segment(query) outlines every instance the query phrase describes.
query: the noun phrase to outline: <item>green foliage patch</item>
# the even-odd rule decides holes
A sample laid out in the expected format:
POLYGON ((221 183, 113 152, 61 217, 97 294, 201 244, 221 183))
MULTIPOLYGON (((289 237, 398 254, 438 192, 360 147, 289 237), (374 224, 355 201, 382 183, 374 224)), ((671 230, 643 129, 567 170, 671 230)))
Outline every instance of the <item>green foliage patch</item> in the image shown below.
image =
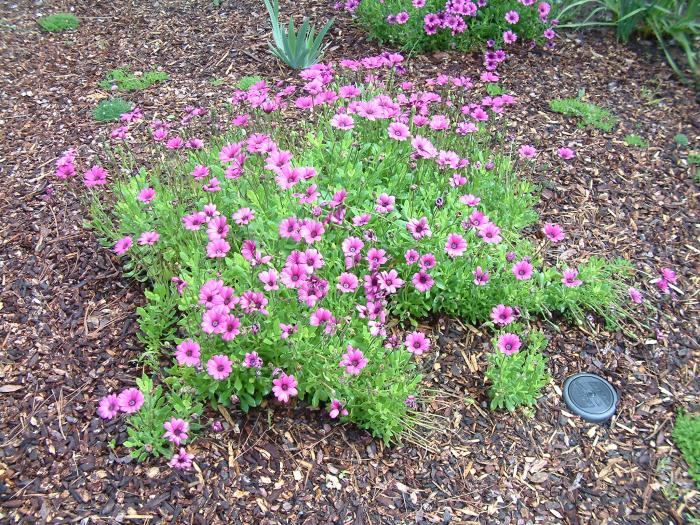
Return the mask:
POLYGON ((134 107, 131 103, 121 98, 110 98, 112 99, 101 100, 93 110, 92 114, 94 119, 100 122, 104 122, 117 121, 123 113, 129 112, 134 107))
POLYGON ((566 99, 557 99, 550 101, 550 109, 555 112, 559 113, 579 119, 578 126, 582 128, 589 125, 607 132, 611 131, 618 122, 618 118, 609 110, 588 102, 585 102, 579 98, 570 98, 566 99))
POLYGON ((634 134, 627 134, 624 139, 627 145, 642 148, 646 148, 650 145, 644 138, 638 135, 634 134))
POLYGON ((692 479, 700 486, 700 415, 680 415, 677 417, 673 431, 673 438, 675 443, 689 467, 689 473, 692 479))
POLYGON ((111 90, 113 86, 117 86, 117 89, 121 91, 134 91, 146 89, 157 83, 167 81, 170 77, 166 72, 154 70, 146 72, 138 76, 130 72, 126 69, 114 69, 108 73, 104 79, 99 84, 102 89, 111 90))
POLYGON ((70 13, 56 13, 58 14, 49 15, 39 18, 37 21, 41 28, 48 32, 60 32, 78 28, 80 24, 80 20, 74 15, 70 13))

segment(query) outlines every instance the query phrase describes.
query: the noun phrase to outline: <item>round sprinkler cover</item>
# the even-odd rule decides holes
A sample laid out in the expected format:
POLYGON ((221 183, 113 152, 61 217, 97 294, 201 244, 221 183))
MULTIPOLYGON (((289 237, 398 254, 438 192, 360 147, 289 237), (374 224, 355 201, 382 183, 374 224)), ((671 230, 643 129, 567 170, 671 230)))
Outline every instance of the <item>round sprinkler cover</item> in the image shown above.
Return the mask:
POLYGON ((601 423, 611 418, 615 411, 618 401, 618 395, 616 391, 608 381, 596 375, 588 373, 579 373, 568 378, 564 383, 563 394, 564 399, 570 410, 588 422, 601 423))

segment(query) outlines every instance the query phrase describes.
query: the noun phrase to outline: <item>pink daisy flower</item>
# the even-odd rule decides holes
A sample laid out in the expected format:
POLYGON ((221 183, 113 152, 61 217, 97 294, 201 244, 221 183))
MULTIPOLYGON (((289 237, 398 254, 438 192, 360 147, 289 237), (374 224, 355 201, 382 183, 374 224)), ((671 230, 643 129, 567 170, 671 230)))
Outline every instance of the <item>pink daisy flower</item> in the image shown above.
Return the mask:
POLYGON ((412 278, 412 282, 417 291, 424 293, 428 291, 434 284, 434 280, 428 273, 422 270, 414 274, 412 278))
POLYGON ((368 360, 364 356, 362 351, 354 348, 348 343, 346 352, 342 357, 339 366, 344 367, 347 374, 352 375, 359 375, 362 369, 368 364, 368 360))
POLYGON ((521 157, 530 159, 534 158, 537 154, 537 150, 531 145, 522 145, 519 149, 519 153, 521 157))
POLYGON ((445 247, 445 251, 449 256, 453 258, 458 257, 463 255, 467 248, 467 243, 465 239, 460 235, 453 233, 448 235, 445 247))
POLYGON ((670 293, 670 289, 669 282, 662 278, 658 279, 655 283, 661 292, 666 294, 670 293))
POLYGON ((412 139, 411 144, 415 151, 416 155, 422 158, 431 158, 436 157, 438 153, 436 148, 429 140, 424 137, 417 135, 412 139))
POLYGON ((168 131, 164 128, 159 128, 155 130, 154 130, 152 134, 152 136, 153 140, 159 142, 165 140, 167 137, 168 131))
POLYGON ((641 304, 643 301, 643 297, 641 292, 635 288, 633 287, 628 288, 628 293, 631 301, 637 304, 641 304))
POLYGON ((503 33, 503 39, 505 43, 510 44, 515 43, 517 40, 517 34, 512 31, 508 30, 503 33))
POLYGON ((420 219, 412 219, 408 222, 406 226, 407 230, 411 233, 414 239, 419 240, 425 237, 432 237, 432 232, 425 216, 420 219))
POLYGON ((384 214, 389 213, 394 210, 395 198, 394 196, 391 196, 385 193, 381 193, 377 199, 375 209, 376 213, 384 214))
POLYGON ((229 225, 228 227, 226 216, 220 215, 209 220, 207 227, 207 235, 210 241, 216 241, 214 240, 224 239, 227 235, 229 231, 229 225))
POLYGON ((224 380, 229 376, 232 370, 232 362, 226 355, 213 355, 207 362, 207 372, 214 380, 224 380))
POLYGON ((280 275, 281 282, 288 288, 296 289, 302 286, 308 277, 306 266, 299 264, 293 264, 285 266, 280 275))
POLYGON ((331 403, 329 414, 330 418, 334 419, 340 416, 347 416, 349 413, 347 409, 345 409, 340 401, 334 398, 331 403))
POLYGON ((523 259, 515 264, 512 268, 512 272, 515 276, 517 280, 527 280, 532 276, 533 272, 533 266, 528 261, 523 259))
POLYGON ((230 341, 234 339, 240 333, 240 329, 241 323, 240 319, 233 315, 229 314, 224 319, 221 330, 219 332, 223 341, 230 341))
POLYGON ((222 163, 226 163, 234 161, 242 152, 243 143, 231 143, 223 146, 219 154, 219 159, 222 163))
POLYGON ((335 318, 329 310, 323 308, 319 308, 311 314, 309 324, 312 326, 325 326, 325 333, 331 333, 335 326, 336 322, 335 318))
POLYGON ((118 396, 119 409, 123 412, 129 414, 137 412, 143 404, 145 399, 143 393, 137 388, 131 388, 124 389, 118 396))
POLYGON ((571 149, 566 147, 562 147, 557 150, 557 153, 559 157, 565 160, 570 160, 570 159, 574 158, 575 154, 574 150, 571 149))
POLYGON ((166 142, 166 148, 173 150, 177 150, 183 148, 185 144, 184 140, 181 137, 177 136, 170 139, 166 142))
POLYGON ((517 24, 520 18, 520 16, 518 12, 513 10, 506 12, 504 19, 510 24, 517 24))
POLYGON ((423 255, 420 259, 420 267, 425 270, 429 270, 435 267, 437 263, 435 256, 431 252, 423 255))
POLYGON ((413 249, 410 249, 405 252, 405 258, 406 262, 408 265, 412 265, 416 263, 420 258, 419 252, 413 249))
POLYGON ((141 190, 140 191, 137 197, 138 200, 144 203, 149 203, 153 201, 156 195, 156 191, 153 188, 149 187, 141 190))
POLYGON ((514 310, 512 307, 506 306, 502 304, 497 304, 499 305, 494 306, 491 312, 491 318, 494 322, 496 324, 503 326, 507 325, 514 321, 514 310))
POLYGON ((506 333, 499 336, 498 341, 498 347, 501 352, 506 355, 511 355, 517 352, 521 348, 521 343, 520 339, 517 335, 510 333, 506 333))
POLYGON ((367 255, 367 259, 371 271, 376 271, 380 266, 388 261, 385 250, 381 249, 373 248, 369 248, 367 255))
POLYGON ((207 253, 208 257, 213 258, 224 258, 230 250, 230 246, 228 242, 223 239, 216 239, 218 240, 210 241, 207 245, 207 253))
POLYGON ((253 368, 258 369, 262 368, 263 364, 263 359, 255 352, 249 352, 245 354, 243 366, 247 368, 253 368))
POLYGON ((562 241, 565 237, 563 230, 558 224, 550 223, 546 223, 543 228, 543 232, 549 240, 556 243, 562 241))
POLYGON ((343 272, 338 278, 338 282, 336 288, 343 293, 349 293, 353 292, 357 289, 359 282, 358 278, 354 274, 347 272, 343 272))
POLYGON ((101 399, 97 411, 98 415, 103 419, 110 420, 114 418, 118 414, 119 410, 119 400, 117 394, 109 394, 101 399))
POLYGON ((178 446, 185 442, 188 438, 189 427, 189 423, 182 419, 173 417, 168 421, 164 422, 163 426, 166 431, 163 435, 164 438, 178 446))
POLYGON ((264 285, 265 291, 271 291, 280 289, 277 283, 278 276, 278 272, 272 267, 271 269, 258 273, 258 278, 264 285))
POLYGON ((221 304, 219 305, 215 305, 210 309, 204 312, 202 318, 201 327, 204 332, 208 334, 221 333, 225 321, 228 315, 229 309, 227 306, 221 304))
POLYGON ((196 180, 201 180, 210 176, 210 171, 208 167, 201 165, 196 165, 193 170, 192 177, 196 180))
POLYGON ((314 221, 307 220, 301 228, 299 232, 301 236, 307 244, 311 244, 320 240, 325 232, 325 229, 322 223, 314 221))
POLYGON ((175 357, 179 365, 184 366, 191 366, 191 367, 199 365, 200 361, 200 345, 191 339, 187 339, 176 346, 175 357))
POLYGON ((93 165, 88 171, 84 173, 84 183, 86 187, 92 187, 101 185, 105 185, 107 182, 107 171, 99 165, 93 165))
POLYGON ((492 244, 498 244, 503 239, 500 235, 501 229, 494 224, 489 222, 481 228, 479 230, 479 235, 485 243, 492 244))
POLYGON ((573 288, 574 287, 578 287, 584 283, 578 278, 578 270, 574 269, 567 269, 563 271, 563 276, 561 281, 564 286, 573 288))
POLYGON ((184 448, 180 448, 179 452, 175 453, 169 461, 168 465, 172 468, 185 471, 192 469, 192 461, 195 455, 188 454, 184 448))
POLYGON ((410 135, 409 127, 402 123, 398 122, 392 122, 388 127, 388 131, 389 137, 395 140, 400 141, 405 141, 410 135))
POLYGON ((430 341, 422 332, 416 331, 409 334, 406 338, 404 343, 408 351, 413 354, 418 356, 429 350, 430 345, 430 341))
POLYGON ((469 219, 469 223, 472 227, 476 228, 480 228, 489 224, 489 220, 487 216, 481 211, 475 210, 470 214, 469 219))
POLYGON ((473 272, 474 278, 474 284, 478 286, 482 286, 487 284, 490 278, 489 272, 483 270, 479 265, 473 272))
POLYGON ((343 130, 350 130, 354 128, 354 119, 350 115, 344 114, 336 114, 331 120, 331 126, 343 130))
POLYGON ((282 372, 279 377, 273 380, 273 386, 272 391, 279 402, 288 403, 291 397, 295 397, 298 393, 297 389, 298 383, 293 375, 287 375, 286 373, 282 372))
POLYGON ((182 217, 182 221, 185 228, 190 231, 198 231, 202 224, 206 223, 207 217, 204 212, 195 212, 195 213, 188 215, 182 217))
POLYGON ((388 294, 393 294, 397 292, 400 287, 404 284, 404 281, 398 277, 398 273, 395 269, 391 269, 393 270, 380 272, 377 278, 379 285, 380 289, 384 291, 388 294))
POLYGON ((113 250, 116 254, 121 255, 127 252, 131 248, 133 244, 133 239, 129 236, 125 236, 116 242, 113 248, 113 250))
POLYGON ((660 272, 662 279, 666 280, 667 282, 675 284, 677 281, 677 276, 675 271, 669 268, 662 268, 660 272))
POLYGON ((154 231, 150 231, 146 232, 143 232, 140 236, 138 240, 138 245, 153 245, 157 242, 159 238, 159 234, 154 231))
POLYGON ((251 209, 246 207, 238 210, 234 213, 232 217, 235 223, 239 225, 247 225, 254 220, 255 216, 255 212, 251 209))

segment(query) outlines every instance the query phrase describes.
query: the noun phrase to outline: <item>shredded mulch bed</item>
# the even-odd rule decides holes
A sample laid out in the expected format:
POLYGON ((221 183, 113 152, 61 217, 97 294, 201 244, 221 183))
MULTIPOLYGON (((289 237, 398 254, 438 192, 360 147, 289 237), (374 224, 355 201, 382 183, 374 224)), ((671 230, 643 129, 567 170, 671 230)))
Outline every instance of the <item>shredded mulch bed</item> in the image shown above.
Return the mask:
MULTIPOLYGON (((267 54, 268 25, 262 1, 141 1, 80 2, 75 11, 83 23, 78 30, 60 34, 43 34, 35 23, 36 16, 69 9, 67 2, 20 2, 0 5, 0 273, 0 523, 302 523, 306 524, 485 523, 683 523, 698 512, 700 496, 669 436, 677 410, 699 411, 698 332, 699 190, 686 154, 698 146, 700 108, 692 91, 678 83, 653 46, 622 47, 605 34, 590 33, 568 37, 554 52, 518 50, 503 69, 503 83, 521 102, 509 117, 513 144, 530 143, 547 152, 566 145, 577 150, 573 163, 542 164, 532 180, 543 187, 542 218, 563 224, 570 238, 558 256, 573 262, 592 255, 630 258, 647 285, 662 265, 677 269, 682 292, 663 299, 654 323, 658 329, 634 341, 598 326, 548 328, 552 381, 534 410, 505 413, 489 412, 484 381, 488 335, 453 318, 432 322, 439 348, 423 360, 427 386, 438 392, 424 409, 444 419, 440 431, 425 432, 423 441, 389 448, 352 426, 333 424, 325 416, 302 405, 283 407, 271 403, 249 413, 223 413, 224 432, 204 434, 192 447, 198 468, 189 474, 178 473, 156 460, 137 465, 121 445, 127 435, 121 422, 104 423, 95 416, 96 401, 109 390, 131 385, 138 375, 135 307, 142 302, 142 285, 122 278, 118 262, 82 225, 87 213, 74 192, 53 178, 53 162, 67 147, 78 146, 84 157, 110 127, 92 121, 90 111, 105 93, 96 85, 111 68, 127 65, 138 72, 160 67, 172 76, 168 83, 125 95, 151 115, 178 114, 187 103, 206 105, 225 98, 235 80, 247 74, 283 79, 293 76, 267 54), (568 374, 587 370, 609 378, 622 395, 617 415, 606 425, 591 425, 567 412, 559 390, 568 374), (575 96, 583 88, 587 100, 612 109, 622 122, 611 133, 577 128, 575 121, 548 111, 549 99, 575 96), (652 144, 646 149, 629 148, 622 140, 627 133, 638 133, 652 144), (679 148, 672 139, 677 132, 686 134, 692 144, 679 148), (225 79, 222 86, 211 85, 214 77, 225 79)), ((339 17, 332 31, 329 58, 362 57, 382 50, 345 16, 339 17)), ((408 75, 431 76, 441 71, 477 74, 480 57, 439 53, 415 58, 408 75)), ((282 12, 323 20, 332 15, 331 2, 282 2, 282 12)))

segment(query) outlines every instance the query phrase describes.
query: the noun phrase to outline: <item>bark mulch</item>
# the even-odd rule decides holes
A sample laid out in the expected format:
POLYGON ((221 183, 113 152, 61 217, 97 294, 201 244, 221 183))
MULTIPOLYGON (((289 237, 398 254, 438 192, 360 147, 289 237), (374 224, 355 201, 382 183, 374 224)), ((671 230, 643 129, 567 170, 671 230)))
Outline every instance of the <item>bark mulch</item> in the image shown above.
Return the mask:
MULTIPOLYGON (((440 347, 423 361, 427 386, 439 392, 426 409, 442 418, 442 430, 424 434, 424 441, 388 448, 352 426, 333 424, 319 411, 270 404, 248 413, 224 413, 225 432, 203 435, 194 446, 197 468, 190 474, 176 473, 159 461, 136 464, 121 445, 126 431, 119 421, 105 424, 95 416, 96 401, 109 390, 129 386, 142 371, 134 364, 139 352, 135 307, 142 302, 142 285, 122 278, 118 261, 83 227, 86 211, 74 194, 52 179, 53 160, 70 146, 80 146, 83 157, 109 127, 91 121, 90 111, 105 94, 96 84, 113 67, 162 68, 172 79, 145 91, 124 95, 150 114, 168 115, 192 103, 205 105, 224 99, 235 79, 252 74, 282 79, 291 75, 265 52, 269 32, 262 1, 142 1, 79 2, 75 9, 83 24, 78 30, 61 34, 42 34, 35 22, 37 15, 70 9, 68 2, 14 2, 0 5, 0 272, 0 523, 351 523, 355 524, 436 523, 683 523, 698 515, 700 497, 670 436, 677 410, 698 411, 698 187, 686 155, 698 146, 700 109, 691 91, 679 84, 651 46, 621 47, 607 35, 591 33, 566 39, 555 52, 517 51, 503 70, 503 85, 520 98, 508 130, 515 144, 530 143, 547 152, 565 145, 577 150, 576 161, 542 166, 532 179, 543 187, 542 218, 564 224, 570 238, 558 256, 573 263, 589 255, 624 256, 651 276, 663 265, 677 269, 682 292, 662 300, 656 321, 658 329, 635 342, 597 326, 547 328, 551 340, 548 351, 553 379, 535 409, 512 414, 489 412, 483 375, 489 336, 454 319, 438 319, 431 323, 440 347), (610 379, 622 394, 618 413, 608 425, 590 425, 566 411, 559 390, 568 374, 592 371, 610 379), (622 122, 611 133, 577 127, 575 121, 548 111, 549 99, 575 96, 583 88, 589 101, 612 109, 622 122), (622 140, 627 133, 641 134, 651 145, 646 149, 631 149, 622 140), (681 148, 672 141, 677 132, 686 134, 692 144, 681 148)), ((331 58, 364 56, 380 51, 347 17, 339 17, 332 32, 331 58)), ((438 70, 475 74, 480 59, 450 52, 416 57, 409 75, 434 75, 438 70)), ((332 15, 331 2, 282 2, 283 13, 310 14, 316 21, 332 15)))

